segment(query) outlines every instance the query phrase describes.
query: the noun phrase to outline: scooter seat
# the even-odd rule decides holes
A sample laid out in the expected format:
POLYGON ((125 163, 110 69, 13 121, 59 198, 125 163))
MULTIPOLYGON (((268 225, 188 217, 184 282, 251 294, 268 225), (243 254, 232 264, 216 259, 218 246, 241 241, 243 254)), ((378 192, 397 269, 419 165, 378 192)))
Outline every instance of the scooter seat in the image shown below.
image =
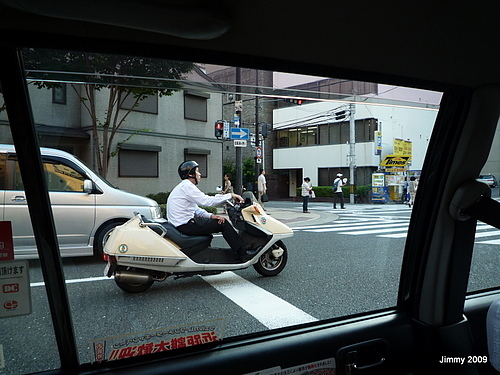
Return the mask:
POLYGON ((166 233, 165 237, 171 240, 178 245, 181 249, 185 249, 192 248, 198 245, 202 244, 207 247, 209 246, 211 241, 213 237, 211 234, 207 235, 201 235, 197 236, 191 235, 187 235, 182 233, 178 230, 169 222, 165 222, 161 225, 166 229, 166 233))

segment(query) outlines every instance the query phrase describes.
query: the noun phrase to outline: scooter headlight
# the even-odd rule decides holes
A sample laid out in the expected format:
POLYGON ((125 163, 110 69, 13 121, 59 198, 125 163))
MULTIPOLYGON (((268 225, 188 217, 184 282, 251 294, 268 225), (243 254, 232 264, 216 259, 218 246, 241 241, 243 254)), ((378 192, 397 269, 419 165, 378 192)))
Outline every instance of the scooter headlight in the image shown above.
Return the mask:
POLYGON ((158 205, 156 206, 151 206, 149 207, 152 219, 157 219, 161 218, 161 210, 159 206, 158 205))

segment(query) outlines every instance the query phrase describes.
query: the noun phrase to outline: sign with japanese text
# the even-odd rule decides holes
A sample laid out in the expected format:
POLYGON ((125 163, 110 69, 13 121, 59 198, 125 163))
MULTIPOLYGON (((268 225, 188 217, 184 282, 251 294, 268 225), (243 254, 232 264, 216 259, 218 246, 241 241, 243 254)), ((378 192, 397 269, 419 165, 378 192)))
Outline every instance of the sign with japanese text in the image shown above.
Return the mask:
POLYGON ((0 262, 0 318, 10 317, 14 316, 27 315, 31 313, 31 300, 29 280, 29 266, 28 261, 24 260, 18 261, 0 262))
POLYGON ((247 141, 245 140, 234 140, 234 147, 247 147, 247 141))
POLYGON ((382 132, 380 131, 375 131, 374 134, 374 141, 375 139, 374 146, 375 146, 374 153, 376 155, 381 155, 382 151, 382 132))
POLYGON ((134 357, 149 354, 178 349, 212 342, 219 341, 223 338, 223 319, 216 320, 178 327, 168 328, 129 335, 110 337, 92 341, 91 348, 92 352, 91 363, 103 362, 134 357))
POLYGON ((0 261, 9 261, 14 260, 14 249, 13 245, 12 226, 10 221, 0 221, 0 261))
POLYGON ((412 141, 408 140, 398 139, 400 138, 394 138, 394 140, 393 153, 397 155, 407 155, 411 156, 412 154, 412 141))

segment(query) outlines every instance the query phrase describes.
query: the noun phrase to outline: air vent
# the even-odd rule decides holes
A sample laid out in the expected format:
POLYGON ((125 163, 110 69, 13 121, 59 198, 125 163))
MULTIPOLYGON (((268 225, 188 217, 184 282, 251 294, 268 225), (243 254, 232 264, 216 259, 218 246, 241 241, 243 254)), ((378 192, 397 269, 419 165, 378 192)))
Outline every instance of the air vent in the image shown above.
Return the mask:
POLYGON ((141 257, 136 256, 132 257, 132 260, 135 261, 147 263, 162 263, 164 262, 164 258, 158 257, 141 257))

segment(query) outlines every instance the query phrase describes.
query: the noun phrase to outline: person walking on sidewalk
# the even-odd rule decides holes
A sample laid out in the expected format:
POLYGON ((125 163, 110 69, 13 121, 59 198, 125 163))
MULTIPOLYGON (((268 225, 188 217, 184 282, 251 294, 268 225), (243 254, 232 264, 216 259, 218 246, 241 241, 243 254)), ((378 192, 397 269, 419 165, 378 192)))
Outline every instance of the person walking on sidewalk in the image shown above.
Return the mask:
POLYGON ((267 191, 267 187, 265 175, 265 170, 261 169, 260 176, 259 174, 258 181, 258 201, 260 205, 264 208, 264 202, 262 201, 262 197, 267 191))
POLYGON ((336 209, 336 204, 340 202, 340 207, 341 209, 345 209, 344 202, 344 198, 342 188, 346 184, 346 180, 343 177, 342 173, 338 173, 332 187, 334 194, 333 204, 333 208, 336 209))
POLYGON ((302 193, 301 193, 303 200, 303 213, 309 213, 308 208, 308 204, 310 197, 312 193, 312 184, 309 177, 305 177, 304 179, 304 183, 302 185, 302 193))
POLYGON ((415 198, 418 185, 418 182, 417 182, 415 177, 413 176, 411 177, 410 178, 409 187, 408 187, 410 198, 408 204, 409 207, 411 208, 414 203, 415 198))

